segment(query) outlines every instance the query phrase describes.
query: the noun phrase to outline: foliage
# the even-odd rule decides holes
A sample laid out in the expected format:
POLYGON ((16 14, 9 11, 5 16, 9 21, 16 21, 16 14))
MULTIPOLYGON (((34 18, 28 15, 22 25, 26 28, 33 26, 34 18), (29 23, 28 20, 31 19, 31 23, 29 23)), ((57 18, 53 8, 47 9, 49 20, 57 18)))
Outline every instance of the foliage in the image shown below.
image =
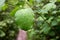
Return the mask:
POLYGON ((0 40, 16 40, 17 34, 18 33, 18 28, 17 25, 15 24, 14 18, 10 16, 9 12, 7 10, 8 5, 7 4, 4 4, 4 2, 5 0, 0 0, 0 6, 1 6, 1 10, 0 10, 0 40), (3 4, 4 4, 4 5, 3 4), (3 6, 2 5, 3 5, 3 6))
MULTIPOLYGON (((33 5, 32 5, 33 7, 32 8, 33 9, 35 14, 37 14, 35 16, 37 16, 35 17, 35 22, 34 23, 36 24, 34 25, 35 34, 33 35, 33 38, 31 40, 59 40, 60 39, 59 33, 60 33, 59 29, 60 30, 60 21, 58 21, 58 19, 60 20, 60 18, 57 17, 60 16, 59 12, 60 13, 60 5, 59 4, 60 2, 58 2, 58 0, 41 0, 41 1, 40 0, 34 0, 34 2, 32 2, 33 5), (39 2, 40 1, 40 2, 39 2), (35 3, 34 2, 35 2, 35 3), (33 3, 34 3, 34 4, 33 3)), ((29 1, 30 2, 30 1, 29 1)))
MULTIPOLYGON (((8 13, 9 14, 9 16, 13 17, 14 20, 19 19, 18 21, 15 21, 15 23, 14 24, 16 24, 17 26, 21 26, 22 28, 20 28, 26 30, 26 28, 29 29, 29 30, 26 31, 28 32, 28 40, 59 40, 60 39, 60 0, 6 0, 4 1, 4 0, 2 1, 0 0, 0 15, 4 13, 4 15, 7 15, 5 13, 8 13), (32 25, 33 27, 30 29, 28 27, 30 27, 32 25), (32 20, 33 20, 33 18, 34 18, 34 24, 32 20), (20 23, 18 23, 18 25, 17 25, 17 22, 20 22, 20 23), (27 9, 26 12, 25 9, 27 9), (34 14, 34 17, 33 17, 33 14, 34 14), (3 6, 2 4, 4 4, 3 6), (30 9, 28 9, 29 7, 30 9), (30 9, 32 9, 32 11, 30 9), (25 18, 24 16, 26 16, 25 18), (1 4, 1 3, 3 3, 1 4), (33 13, 32 12, 33 11, 33 13), (26 18, 26 20, 25 19, 26 18), (26 22, 24 23, 24 22, 26 22), (23 24, 21 25, 21 24, 23 24), (23 17, 24 17, 24 18, 23 17), (30 20, 29 20, 30 19, 30 20), (26 23, 26 24, 25 23, 26 23), (31 24, 32 23, 32 24, 31 24), (25 25, 24 25, 25 24, 25 25), (25 26, 25 27, 24 26, 25 26)), ((2 16, 2 17, 0 17, 1 23, 3 22, 4 25, 5 25, 5 22, 3 20, 7 20, 7 19, 10 19, 10 17, 7 16, 2 16), (2 18, 3 20, 1 20, 2 18), (8 18, 7 18, 8 17, 8 18)), ((0 36, 2 35, 2 36, 5 36, 5 33, 3 32, 3 30, 0 30, 0 32, 2 33, 0 36)), ((12 19, 11 19, 12 20, 12 19)), ((10 22, 9 22, 10 23, 10 22)), ((10 29, 9 29, 10 30, 10 29)), ((3 38, 3 37, 2 38, 3 38)))
POLYGON ((15 23, 13 19, 12 20, 12 16, 11 18, 8 13, 3 12, 1 13, 0 14, 0 40, 15 40, 18 32, 18 28, 15 23))

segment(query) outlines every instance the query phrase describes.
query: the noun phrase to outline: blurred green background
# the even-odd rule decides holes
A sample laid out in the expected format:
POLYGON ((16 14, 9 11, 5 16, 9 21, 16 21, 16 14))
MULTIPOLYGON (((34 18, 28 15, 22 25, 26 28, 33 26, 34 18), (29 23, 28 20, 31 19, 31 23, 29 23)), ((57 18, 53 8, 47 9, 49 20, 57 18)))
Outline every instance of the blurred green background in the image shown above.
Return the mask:
POLYGON ((27 40, 60 40, 60 0, 0 0, 0 40, 16 40, 16 39, 19 29, 23 29, 23 30, 27 31, 27 36, 28 34, 27 40), (19 20, 21 21, 18 21, 19 20))

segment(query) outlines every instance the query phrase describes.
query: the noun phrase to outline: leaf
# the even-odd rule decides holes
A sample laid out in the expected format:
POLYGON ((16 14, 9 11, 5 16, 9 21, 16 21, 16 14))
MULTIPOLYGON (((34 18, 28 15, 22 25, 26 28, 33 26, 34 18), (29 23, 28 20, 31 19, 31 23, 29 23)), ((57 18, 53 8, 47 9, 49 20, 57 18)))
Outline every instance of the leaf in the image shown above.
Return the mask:
POLYGON ((52 14, 56 14, 57 12, 58 11, 53 11, 52 14))
POLYGON ((51 36, 55 36, 55 32, 53 31, 52 31, 48 34, 51 36))
POLYGON ((32 40, 33 35, 37 34, 36 33, 34 29, 31 29, 27 31, 28 36, 28 40, 32 40))
POLYGON ((37 20, 39 21, 43 21, 45 20, 41 17, 38 17, 37 20))
POLYGON ((14 5, 16 5, 18 2, 18 0, 7 0, 9 4, 14 5))
POLYGON ((36 0, 37 3, 39 3, 43 1, 44 0, 36 0))
POLYGON ((58 40, 56 39, 49 39, 52 40, 58 40))
POLYGON ((48 11, 43 9, 42 10, 41 8, 40 13, 44 14, 48 14, 48 11))
POLYGON ((58 21, 56 22, 60 22, 60 16, 58 16, 56 20, 58 21))
POLYGON ((4 11, 8 8, 8 4, 5 4, 2 8, 3 12, 4 11))
POLYGON ((1 11, 1 7, 5 5, 4 4, 5 0, 0 0, 0 9, 1 11))
POLYGON ((18 4, 24 6, 25 2, 27 1, 25 0, 19 0, 18 4))
POLYGON ((49 3, 45 5, 45 7, 44 5, 42 9, 46 11, 48 11, 52 9, 55 9, 56 7, 57 6, 53 3, 49 3))
POLYGON ((50 26, 46 23, 41 27, 43 27, 41 31, 40 32, 40 33, 44 33, 45 34, 49 33, 49 32, 51 28, 52 27, 48 27, 50 26))
POLYGON ((6 26, 6 24, 3 20, 1 23, 0 21, 0 26, 6 26))
POLYGON ((3 5, 5 1, 6 0, 0 0, 0 6, 4 6, 3 5))
POLYGON ((11 11, 10 15, 13 16, 14 16, 16 12, 19 8, 18 6, 16 7, 11 11))
POLYGON ((51 24, 51 26, 54 26, 58 24, 59 23, 55 20, 53 20, 51 24))
POLYGON ((48 0, 51 2, 55 3, 57 0, 48 0))
POLYGON ((60 0, 57 0, 57 2, 60 2, 60 0))
POLYGON ((51 23, 53 18, 52 16, 46 21, 49 23, 51 23))
POLYGON ((0 37, 4 37, 5 35, 5 34, 1 29, 0 31, 0 37))
POLYGON ((33 4, 33 0, 29 0, 30 4, 32 5, 33 4))

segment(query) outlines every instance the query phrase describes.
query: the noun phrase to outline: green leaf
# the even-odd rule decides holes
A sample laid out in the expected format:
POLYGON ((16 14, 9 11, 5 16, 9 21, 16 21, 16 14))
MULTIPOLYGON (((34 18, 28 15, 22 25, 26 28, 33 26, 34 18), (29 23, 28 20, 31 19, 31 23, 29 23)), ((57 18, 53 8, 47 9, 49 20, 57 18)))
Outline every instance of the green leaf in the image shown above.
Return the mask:
POLYGON ((11 11, 10 15, 13 16, 14 16, 16 12, 19 8, 18 6, 16 7, 11 11))
POLYGON ((39 21, 43 21, 45 20, 41 17, 38 17, 37 20, 39 21))
POLYGON ((43 27, 40 32, 40 33, 44 33, 45 34, 49 33, 49 32, 51 28, 46 22, 42 27, 43 27))
POLYGON ((55 32, 53 31, 52 31, 48 34, 51 36, 55 36, 55 32))
POLYGON ((3 12, 4 11, 8 8, 8 4, 5 4, 2 8, 3 12))
POLYGON ((0 0, 0 6, 4 6, 3 5, 5 1, 6 0, 0 0))
POLYGON ((60 0, 57 0, 57 2, 60 2, 60 0))
POLYGON ((29 0, 29 2, 32 6, 33 3, 33 0, 29 0))
POLYGON ((14 5, 16 5, 18 2, 18 0, 7 0, 9 4, 14 5))
POLYGON ((45 5, 45 7, 44 5, 42 9, 46 11, 48 11, 52 9, 55 9, 56 7, 57 6, 53 3, 49 3, 45 5))
POLYGON ((4 37, 5 35, 5 34, 1 29, 0 31, 0 37, 4 37))
POLYGON ((58 40, 54 38, 52 39, 49 40, 58 40))
POLYGON ((51 23, 53 18, 52 16, 46 21, 49 23, 51 23))
POLYGON ((54 11, 50 14, 56 14, 57 12, 58 11, 54 11))
POLYGON ((41 8, 40 13, 44 14, 48 14, 48 11, 43 9, 42 10, 41 8))
POLYGON ((1 7, 5 5, 4 4, 5 0, 0 0, 0 9, 1 11, 1 7))
POLYGON ((58 21, 56 22, 60 22, 60 16, 58 16, 56 20, 58 21))
POLYGON ((53 20, 51 24, 51 26, 54 26, 58 24, 59 23, 55 20, 53 20))
POLYGON ((6 24, 3 20, 1 23, 0 21, 0 26, 6 26, 6 24))
POLYGON ((57 0, 48 0, 51 2, 55 3, 57 0))

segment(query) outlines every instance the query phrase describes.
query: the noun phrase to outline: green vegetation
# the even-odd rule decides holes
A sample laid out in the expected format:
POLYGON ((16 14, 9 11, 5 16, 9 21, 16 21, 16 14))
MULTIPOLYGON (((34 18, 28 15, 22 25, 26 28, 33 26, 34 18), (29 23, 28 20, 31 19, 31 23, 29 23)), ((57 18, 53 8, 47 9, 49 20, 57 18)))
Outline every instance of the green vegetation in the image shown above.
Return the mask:
POLYGON ((14 39, 18 36, 17 35, 19 29, 23 29, 23 30, 27 31, 28 35, 27 39, 28 37, 28 40, 60 40, 60 0, 0 0, 0 40, 16 40, 14 39))

